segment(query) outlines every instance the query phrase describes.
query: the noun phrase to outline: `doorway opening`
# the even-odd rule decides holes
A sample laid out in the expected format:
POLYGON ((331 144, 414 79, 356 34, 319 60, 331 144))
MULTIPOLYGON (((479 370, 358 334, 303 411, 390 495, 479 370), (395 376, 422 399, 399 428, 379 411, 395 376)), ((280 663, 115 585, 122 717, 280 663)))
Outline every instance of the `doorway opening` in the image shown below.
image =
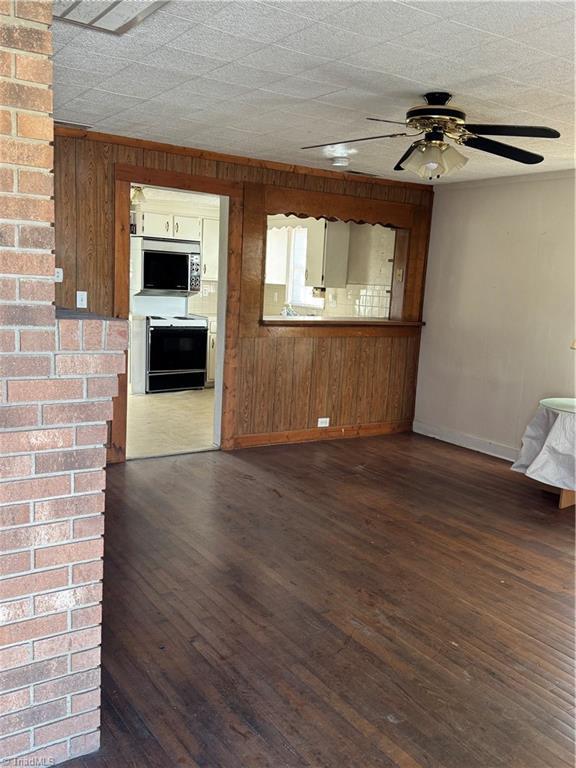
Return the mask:
POLYGON ((137 459, 219 449, 221 436, 222 391, 228 238, 228 196, 143 184, 131 183, 130 188, 129 338, 127 373, 126 459, 137 459))

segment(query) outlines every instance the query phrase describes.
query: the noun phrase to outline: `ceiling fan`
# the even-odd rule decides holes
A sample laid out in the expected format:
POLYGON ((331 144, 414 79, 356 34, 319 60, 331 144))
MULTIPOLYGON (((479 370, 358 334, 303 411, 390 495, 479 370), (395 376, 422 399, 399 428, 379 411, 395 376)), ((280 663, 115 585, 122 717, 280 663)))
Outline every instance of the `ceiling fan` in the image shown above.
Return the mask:
MULTIPOLYGON (((430 92, 424 95, 425 103, 411 108, 407 111, 405 123, 378 118, 369 117, 368 120, 406 126, 415 133, 400 132, 307 146, 301 149, 330 148, 383 138, 414 137, 424 134, 424 138, 413 142, 394 167, 395 171, 409 170, 424 178, 431 180, 450 173, 463 167, 469 160, 445 140, 449 139, 459 145, 476 149, 526 164, 536 164, 543 161, 543 156, 523 149, 486 138, 485 135, 545 138, 559 138, 559 131, 543 126, 530 126, 475 124, 466 122, 466 115, 459 107, 447 106, 453 96, 447 92, 430 92)), ((332 163, 338 167, 345 167, 346 163, 332 163)))

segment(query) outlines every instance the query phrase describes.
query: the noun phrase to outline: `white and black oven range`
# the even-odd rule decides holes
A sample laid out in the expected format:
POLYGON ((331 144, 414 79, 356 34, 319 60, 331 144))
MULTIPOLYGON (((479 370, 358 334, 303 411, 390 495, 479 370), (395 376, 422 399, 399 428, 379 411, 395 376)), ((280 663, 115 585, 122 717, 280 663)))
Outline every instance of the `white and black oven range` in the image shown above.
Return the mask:
POLYGON ((147 330, 146 381, 146 392, 150 393, 204 388, 206 381, 208 318, 199 316, 190 315, 183 317, 168 317, 150 316, 146 318, 147 330))

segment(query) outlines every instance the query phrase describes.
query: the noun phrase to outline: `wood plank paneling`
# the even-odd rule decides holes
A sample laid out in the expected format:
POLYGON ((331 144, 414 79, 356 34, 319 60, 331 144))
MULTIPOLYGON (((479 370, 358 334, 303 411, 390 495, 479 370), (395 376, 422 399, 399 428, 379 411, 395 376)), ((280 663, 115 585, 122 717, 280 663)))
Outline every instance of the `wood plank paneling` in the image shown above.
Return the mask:
POLYGON ((254 360, 250 387, 252 391, 252 419, 249 432, 267 433, 274 431, 273 423, 274 413, 274 398, 276 375, 276 339, 256 338, 254 344, 254 360))
POLYGON ((347 425, 360 423, 359 419, 360 401, 359 394, 360 386, 361 362, 363 343, 363 339, 350 337, 338 340, 342 351, 339 402, 336 424, 347 425))
POLYGON ((144 152, 143 164, 145 167, 157 170, 167 170, 167 154, 162 151, 149 150, 145 149, 144 152))
POLYGON ((403 390, 408 346, 410 342, 406 340, 392 339, 390 359, 391 365, 388 389, 386 421, 395 421, 399 419, 402 408, 403 394, 403 390))
POLYGON ((289 338, 275 340, 276 348, 273 398, 272 431, 276 432, 291 429, 291 419, 293 394, 294 350, 294 338, 289 338))
POLYGON ((294 338, 293 368, 292 373, 291 391, 290 430, 302 430, 308 426, 309 418, 311 387, 313 368, 314 340, 310 338, 294 338))
POLYGON ((114 180, 113 146, 96 142, 86 141, 76 146, 77 165, 76 184, 77 208, 77 285, 75 290, 88 291, 88 310, 111 316, 113 311, 114 261, 114 180))
POLYGON ((358 379, 358 383, 356 395, 357 399, 357 422, 361 424, 369 423, 372 417, 371 406, 371 399, 374 374, 378 376, 380 372, 375 369, 375 357, 377 342, 377 338, 373 337, 368 337, 362 340, 358 364, 359 368, 358 379))
POLYGON ((76 148, 76 140, 71 138, 64 138, 56 142, 55 153, 55 164, 57 168, 54 179, 54 190, 55 206, 58 214, 55 218, 56 265, 62 268, 64 273, 64 281, 55 285, 55 298, 57 306, 75 307, 75 295, 77 279, 76 271, 77 253, 77 235, 76 172, 77 167, 76 148))
POLYGON ((372 384, 370 412, 369 422, 386 422, 388 415, 388 408, 389 386, 391 366, 392 343, 394 339, 391 337, 378 338, 375 350, 373 368, 371 375, 372 384))
POLYGON ((311 382, 310 400, 308 426, 314 429, 317 425, 317 419, 322 416, 325 416, 326 404, 328 400, 329 384, 329 373, 331 346, 331 337, 320 337, 314 339, 311 382))
POLYGON ((412 421, 414 413, 414 408, 415 404, 413 395, 416 391, 420 342, 420 337, 410 337, 407 355, 405 378, 403 389, 404 394, 400 416, 401 420, 407 420, 412 421))
POLYGON ((413 414, 423 286, 432 192, 428 187, 384 180, 350 177, 344 174, 235 157, 100 134, 62 131, 56 137, 57 266, 65 266, 65 282, 59 289, 59 303, 73 307, 76 290, 89 290, 89 309, 105 315, 125 314, 126 307, 115 271, 126 281, 126 265, 118 267, 117 259, 126 259, 125 233, 114 232, 115 206, 126 206, 126 185, 132 182, 212 192, 211 185, 219 184, 218 194, 230 195, 229 249, 223 423, 223 447, 356 434, 383 433, 406 428, 413 414), (318 215, 325 214, 391 224, 404 230, 403 248, 406 286, 394 304, 398 324, 315 326, 268 325, 261 322, 266 211, 269 206, 318 215), (317 418, 324 416, 331 418, 330 430, 317 429, 317 418))
POLYGON ((253 406, 252 379, 255 362, 255 339, 241 339, 239 343, 239 358, 237 380, 237 394, 236 398, 237 416, 237 422, 235 433, 241 435, 250 433, 253 422, 253 406))

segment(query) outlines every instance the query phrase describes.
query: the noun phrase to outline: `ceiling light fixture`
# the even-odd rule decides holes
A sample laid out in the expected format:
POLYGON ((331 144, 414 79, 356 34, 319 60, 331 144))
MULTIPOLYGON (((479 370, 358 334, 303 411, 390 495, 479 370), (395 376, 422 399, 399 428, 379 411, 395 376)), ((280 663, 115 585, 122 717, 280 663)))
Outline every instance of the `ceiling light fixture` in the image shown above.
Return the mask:
POLYGON ((131 199, 131 204, 136 205, 141 204, 146 202, 146 197, 143 188, 140 186, 135 186, 132 188, 131 199))
POLYGON ((411 171, 424 179, 433 180, 449 174, 464 167, 469 160, 453 147, 443 141, 433 140, 425 140, 415 143, 410 154, 401 163, 402 168, 411 171))
POLYGON ((339 155, 331 158, 331 165, 334 167, 348 167, 350 163, 350 158, 345 155, 339 155))

